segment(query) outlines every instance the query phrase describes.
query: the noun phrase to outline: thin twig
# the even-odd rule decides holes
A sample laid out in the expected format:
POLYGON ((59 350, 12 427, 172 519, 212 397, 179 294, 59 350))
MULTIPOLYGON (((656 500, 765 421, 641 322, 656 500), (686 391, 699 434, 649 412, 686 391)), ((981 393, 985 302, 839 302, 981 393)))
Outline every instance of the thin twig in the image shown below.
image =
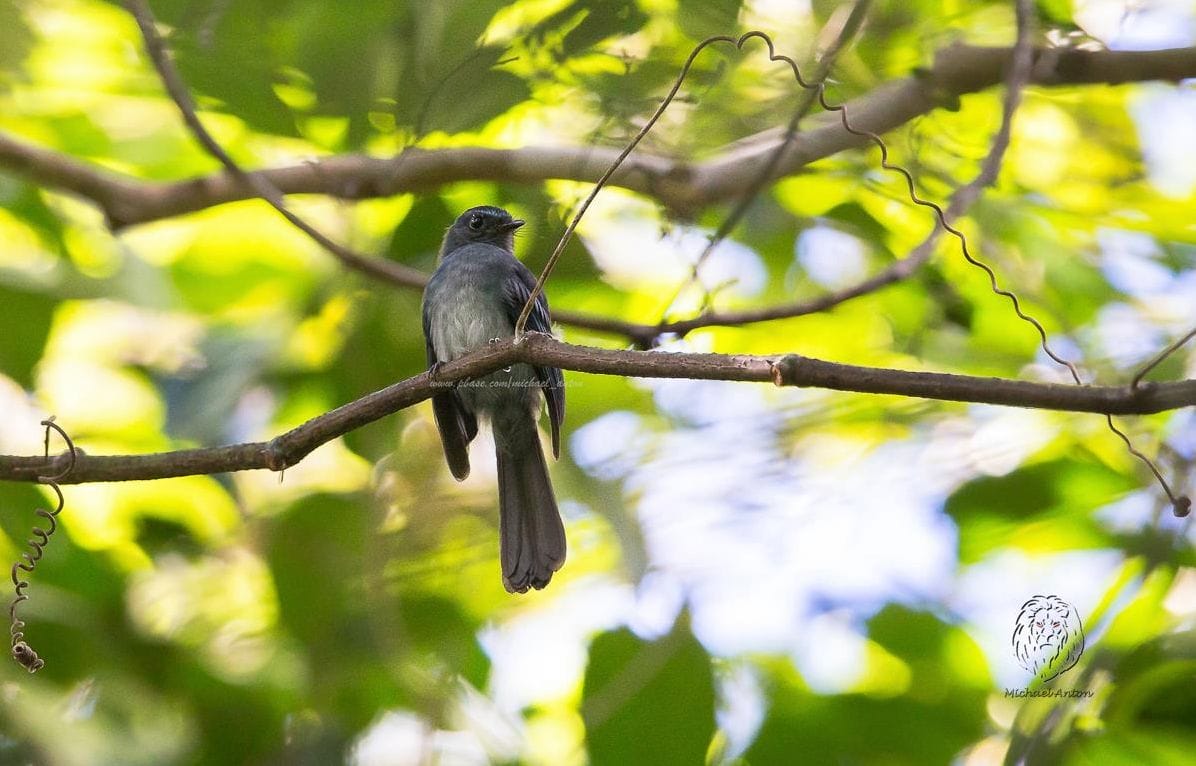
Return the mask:
POLYGON ((1190 511, 1191 501, 1186 495, 1173 493, 1169 483, 1156 465, 1153 460, 1135 448, 1128 435, 1116 426, 1111 415, 1107 414, 1106 419, 1108 428, 1123 441, 1128 452, 1146 465, 1153 474, 1167 496, 1172 506, 1174 515, 1178 517, 1187 516, 1190 511))
MULTIPOLYGON (((1015 80, 1024 83, 1029 81, 1033 67, 1033 54, 1030 44, 1030 38, 1033 33, 1035 6, 1033 0, 1017 0, 1016 6, 1018 35, 1010 77, 1010 86, 1006 94, 1006 111, 1015 106, 1020 98, 1021 87, 1013 87, 1015 80)), ((992 292, 1009 298, 1018 317, 1033 326, 1039 335, 1041 348, 1053 361, 1066 368, 1077 386, 1084 386, 1075 363, 1058 355, 1049 345, 1045 329, 1036 319, 1022 310, 1017 297, 1013 292, 999 288, 994 270, 969 253, 962 235, 957 233, 963 245, 962 252, 968 262, 981 269, 988 275, 992 292)), ((1191 502, 1187 496, 1175 493, 1153 460, 1135 448, 1127 434, 1116 426, 1111 414, 1105 414, 1108 429, 1121 439, 1129 452, 1147 466, 1170 501, 1175 515, 1181 517, 1189 514, 1191 502)), ((991 169, 994 181, 998 165, 994 164, 990 167, 986 161, 986 171, 991 169)), ((1006 144, 1009 138, 1008 125, 1003 125, 1004 130, 1003 140, 1006 144)), ((1166 358, 1170 351, 1165 350, 1158 359, 1166 358)), ((1140 378, 1136 378, 1131 388, 1136 388, 1136 384, 1140 378)), ((973 193, 978 194, 981 188, 977 187, 973 193)))
POLYGON ((1196 336, 1196 328, 1195 328, 1161 351, 1154 357, 1142 366, 1133 377, 1130 385, 1134 388, 1138 388, 1141 384, 1145 376, 1171 355, 1177 351, 1196 336))
POLYGON ((588 208, 606 183, 657 122, 674 99, 698 55, 707 47, 718 42, 735 43, 735 39, 724 35, 708 37, 694 47, 681 69, 671 88, 656 110, 634 137, 624 148, 598 180, 593 189, 582 203, 548 259, 515 324, 514 335, 517 340, 522 337, 526 323, 534 306, 563 251, 588 208))
MULTIPOLYGON (((849 118, 846 105, 827 102, 825 81, 807 82, 793 58, 776 52, 772 38, 760 31, 749 31, 734 41, 721 35, 709 38, 695 46, 669 92, 640 132, 627 146, 591 191, 566 230, 537 280, 537 284, 516 323, 515 331, 518 338, 534 303, 577 225, 593 200, 614 172, 647 133, 671 103, 689 71, 696 56, 708 46, 717 42, 733 42, 739 50, 749 39, 760 39, 765 43, 770 61, 782 61, 789 66, 796 81, 804 89, 815 94, 818 102, 825 111, 838 113, 843 130, 872 142, 881 152, 880 164, 884 169, 900 174, 905 180, 909 199, 917 205, 931 209, 936 216, 938 227, 958 238, 964 258, 988 274, 992 291, 1009 299, 1017 315, 1037 329, 1045 353, 1058 363, 1067 367, 1078 384, 1080 380, 1075 366, 1051 350, 1045 330, 1037 320, 1023 311, 1017 295, 1000 287, 993 270, 970 253, 966 237, 948 221, 947 212, 936 203, 921 198, 917 193, 912 175, 903 167, 890 162, 888 147, 877 133, 858 126, 849 118)), ((1009 123, 1003 119, 1002 127, 994 141, 995 151, 990 153, 979 176, 973 183, 961 190, 960 201, 965 208, 998 171, 1009 135, 1009 123)), ((1019 11, 1019 44, 1015 47, 1011 64, 1011 83, 1026 83, 1033 71, 1033 49, 1029 42, 1029 20, 1019 11)), ((1007 95, 1005 113, 1010 120, 1017 105, 1022 87, 1012 87, 1007 95)))
MULTIPOLYGON (((1191 511, 1191 498, 1185 494, 1176 494, 1153 460, 1135 448, 1127 434, 1116 426, 1110 414, 1106 416, 1108 428, 1123 441, 1128 451, 1146 465, 1163 489, 1171 503, 1174 515, 1178 517, 1186 517, 1191 511)), ((1131 380, 1130 386, 1131 390, 1141 390, 1143 378, 1152 370, 1196 336, 1196 327, 1194 329, 1165 348, 1140 368, 1131 380)))
MULTIPOLYGON (((825 311, 855 298, 871 293, 909 277, 928 260, 943 229, 936 220, 936 225, 924 241, 906 256, 876 274, 848 287, 811 299, 768 307, 735 311, 706 311, 689 319, 659 322, 657 334, 672 333, 682 336, 695 329, 712 326, 734 326, 777 319, 792 318, 825 311)), ((1026 60, 1026 48, 1031 42, 1031 35, 1019 33, 1006 82, 1006 90, 1001 121, 979 173, 972 181, 957 189, 945 211, 947 221, 954 221, 968 210, 985 188, 995 182, 1010 140, 1012 120, 1020 101, 1020 96, 1034 69, 1026 60)), ((809 103, 815 100, 816 90, 805 90, 809 103)), ((824 82, 825 72, 813 79, 815 83, 824 82)))
MULTIPOLYGON (((666 323, 668 311, 689 286, 698 281, 701 268, 708 259, 715 248, 733 231, 765 185, 774 178, 782 156, 787 152, 797 135, 800 122, 816 102, 814 91, 803 89, 786 128, 783 138, 759 169, 731 212, 725 217, 692 264, 689 277, 678 288, 665 304, 658 326, 666 323)), ((832 43, 818 60, 813 82, 824 83, 839 53, 860 28, 870 7, 870 0, 857 0, 832 43)))

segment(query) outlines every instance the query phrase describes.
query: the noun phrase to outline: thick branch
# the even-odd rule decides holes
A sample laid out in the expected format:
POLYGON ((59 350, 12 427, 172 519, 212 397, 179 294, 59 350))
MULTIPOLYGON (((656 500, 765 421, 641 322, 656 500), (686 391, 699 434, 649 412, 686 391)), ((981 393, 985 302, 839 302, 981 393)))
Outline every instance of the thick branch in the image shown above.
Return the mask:
MULTIPOLYGON (((634 377, 673 378, 759 382, 857 392, 1104 414, 1145 414, 1196 405, 1196 380, 1168 383, 1143 383, 1138 386, 1080 386, 846 365, 793 355, 759 356, 611 350, 566 344, 544 334, 528 333, 517 346, 509 339, 441 366, 434 380, 425 372, 364 397, 318 417, 269 441, 137 456, 95 456, 79 453, 76 468, 64 483, 142 480, 255 469, 279 470, 295 464, 320 445, 432 396, 442 386, 481 376, 516 362, 543 364, 577 372, 634 377)), ((42 457, 0 456, 0 480, 30 481, 47 472, 47 461, 42 457)), ((63 455, 50 459, 53 468, 62 468, 63 455)))
MULTIPOLYGON (((883 86, 845 104, 853 126, 881 135, 960 96, 997 85, 1010 64, 1015 49, 955 45, 937 52, 933 68, 883 86)), ((1196 47, 1151 51, 1093 51, 1035 48, 1031 84, 1050 86, 1089 84, 1115 84, 1151 80, 1177 81, 1196 76, 1196 47)), ((698 167, 688 181, 686 203, 698 206, 719 200, 743 187, 781 139, 781 130, 774 129, 740 142, 737 149, 725 152, 698 167)), ((792 174, 809 163, 864 144, 868 140, 845 131, 841 125, 834 124, 802 135, 786 152, 776 170, 775 177, 792 174)))
MULTIPOLYGON (((551 178, 595 182, 617 156, 618 149, 579 146, 496 149, 474 147, 433 150, 410 149, 393 159, 345 155, 257 172, 285 194, 312 193, 352 200, 428 190, 465 179, 535 184, 551 178)), ((86 173, 87 165, 66 158, 64 163, 51 163, 45 151, 9 137, 0 141, 0 165, 29 177, 44 186, 66 190, 94 200, 104 208, 115 228, 166 218, 256 196, 249 184, 226 172, 179 182, 155 183, 107 172, 86 173)), ((654 197, 677 210, 690 211, 743 193, 782 138, 783 128, 748 138, 699 163, 641 153, 629 157, 610 183, 654 197)), ((846 104, 854 125, 878 133, 887 132, 959 95, 983 90, 1000 83, 1014 49, 953 46, 938 52, 933 68, 881 87, 846 104)), ((1113 84, 1153 80, 1177 81, 1196 76, 1196 47, 1152 51, 1096 51, 1036 49, 1032 83, 1040 85, 1113 84)), ((801 134, 784 154, 773 175, 790 175, 811 162, 863 144, 836 122, 801 134)))
POLYGON ((122 222, 131 216, 137 216, 145 207, 155 185, 51 150, 45 149, 0 132, 0 167, 35 182, 40 186, 70 193, 88 200, 97 205, 105 215, 110 224, 122 222))

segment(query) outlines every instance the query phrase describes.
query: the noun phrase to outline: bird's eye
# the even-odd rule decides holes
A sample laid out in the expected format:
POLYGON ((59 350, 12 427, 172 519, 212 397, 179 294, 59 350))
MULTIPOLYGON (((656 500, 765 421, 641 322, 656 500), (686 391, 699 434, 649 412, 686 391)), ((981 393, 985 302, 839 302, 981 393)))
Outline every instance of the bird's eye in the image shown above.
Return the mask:
POLYGON ((468 225, 470 229, 476 231, 481 229, 483 224, 482 216, 474 215, 469 220, 468 225))

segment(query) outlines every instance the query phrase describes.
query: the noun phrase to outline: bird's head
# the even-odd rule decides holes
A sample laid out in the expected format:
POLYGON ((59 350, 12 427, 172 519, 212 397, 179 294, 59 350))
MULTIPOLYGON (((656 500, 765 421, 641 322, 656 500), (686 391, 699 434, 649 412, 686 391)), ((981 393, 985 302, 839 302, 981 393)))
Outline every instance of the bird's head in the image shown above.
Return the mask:
POLYGON ((506 210, 492 206, 480 206, 469 209, 460 215, 446 233, 441 253, 447 254, 464 245, 474 243, 485 243, 494 245, 513 252, 513 238, 515 230, 524 225, 525 221, 513 218, 506 210))

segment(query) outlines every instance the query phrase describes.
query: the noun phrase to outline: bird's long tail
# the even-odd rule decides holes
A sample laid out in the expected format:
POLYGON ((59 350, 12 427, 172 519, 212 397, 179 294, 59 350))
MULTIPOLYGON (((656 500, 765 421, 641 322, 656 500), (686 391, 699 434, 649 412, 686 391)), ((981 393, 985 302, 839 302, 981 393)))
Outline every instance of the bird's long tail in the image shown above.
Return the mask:
POLYGON ((531 424, 526 428, 511 429, 495 442, 500 445, 496 450, 500 511, 501 564, 504 585, 509 592, 526 592, 529 587, 540 589, 546 586, 554 573, 563 565, 566 554, 565 534, 536 428, 531 424))

